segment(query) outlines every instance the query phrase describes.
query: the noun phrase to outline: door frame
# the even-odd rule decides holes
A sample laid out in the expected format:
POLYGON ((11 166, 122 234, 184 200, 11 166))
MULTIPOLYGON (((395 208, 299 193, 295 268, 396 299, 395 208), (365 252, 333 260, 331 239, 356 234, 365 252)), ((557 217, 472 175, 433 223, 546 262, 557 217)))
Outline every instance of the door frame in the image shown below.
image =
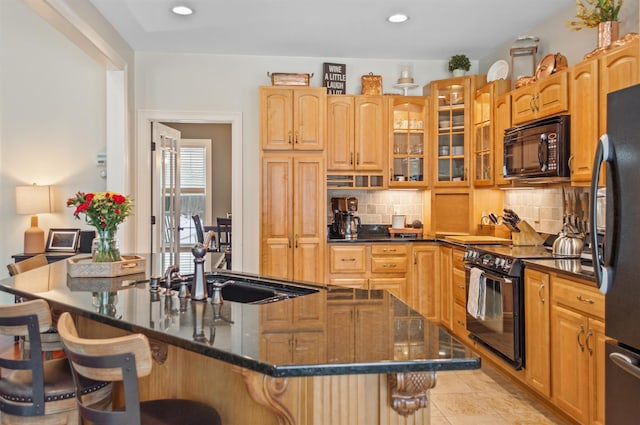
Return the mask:
POLYGON ((243 194, 242 145, 242 112, 209 112, 138 110, 137 115, 137 142, 135 146, 136 168, 135 197, 136 211, 135 216, 136 230, 135 252, 150 252, 151 246, 151 227, 150 223, 151 211, 151 198, 150 194, 151 180, 151 121, 202 124, 231 124, 232 146, 232 212, 235 222, 241 224, 234 227, 232 235, 233 252, 232 263, 232 268, 239 271, 243 271, 243 194))

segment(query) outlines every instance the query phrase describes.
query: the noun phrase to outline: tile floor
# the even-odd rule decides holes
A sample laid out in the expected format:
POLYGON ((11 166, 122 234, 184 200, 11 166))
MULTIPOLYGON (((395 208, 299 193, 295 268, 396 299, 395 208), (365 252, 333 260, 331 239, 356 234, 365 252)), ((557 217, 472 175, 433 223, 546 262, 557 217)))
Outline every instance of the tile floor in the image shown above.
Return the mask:
POLYGON ((566 423, 547 410, 543 405, 528 395, 517 386, 505 378, 489 366, 483 365, 481 370, 438 373, 436 387, 430 391, 431 409, 431 425, 549 425, 554 424, 561 425, 566 423))

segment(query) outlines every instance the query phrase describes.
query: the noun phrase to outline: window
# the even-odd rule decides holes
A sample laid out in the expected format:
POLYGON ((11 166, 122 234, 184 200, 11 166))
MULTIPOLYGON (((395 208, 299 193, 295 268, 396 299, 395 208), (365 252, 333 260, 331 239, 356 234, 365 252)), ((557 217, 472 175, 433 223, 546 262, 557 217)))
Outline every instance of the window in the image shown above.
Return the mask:
POLYGON ((197 241, 192 215, 199 214, 203 223, 211 223, 209 202, 212 198, 211 185, 209 181, 211 173, 211 139, 182 139, 179 144, 180 206, 180 248, 191 248, 197 241))

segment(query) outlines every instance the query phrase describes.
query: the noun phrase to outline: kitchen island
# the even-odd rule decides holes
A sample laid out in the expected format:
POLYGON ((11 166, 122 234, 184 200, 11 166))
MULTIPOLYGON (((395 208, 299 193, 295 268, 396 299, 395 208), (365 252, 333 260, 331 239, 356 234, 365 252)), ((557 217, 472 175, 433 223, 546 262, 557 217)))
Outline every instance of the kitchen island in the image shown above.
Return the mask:
POLYGON ((0 281, 0 289, 20 297, 46 299, 55 311, 69 311, 74 315, 81 335, 94 338, 115 336, 133 332, 142 332, 150 339, 155 361, 152 374, 140 380, 141 398, 179 397, 195 399, 212 405, 219 411, 225 424, 290 424, 311 425, 338 424, 429 424, 428 390, 436 384, 436 371, 479 369, 480 359, 442 328, 426 319, 385 290, 363 290, 290 282, 219 270, 207 271, 207 281, 233 282, 224 288, 240 288, 237 294, 227 291, 228 298, 221 305, 180 297, 180 285, 174 281, 173 290, 162 288, 156 292, 150 290, 149 277, 162 276, 169 264, 166 257, 146 256, 146 273, 113 278, 73 278, 68 275, 66 260, 0 281), (267 297, 249 303, 242 285, 272 288, 279 298, 267 297))

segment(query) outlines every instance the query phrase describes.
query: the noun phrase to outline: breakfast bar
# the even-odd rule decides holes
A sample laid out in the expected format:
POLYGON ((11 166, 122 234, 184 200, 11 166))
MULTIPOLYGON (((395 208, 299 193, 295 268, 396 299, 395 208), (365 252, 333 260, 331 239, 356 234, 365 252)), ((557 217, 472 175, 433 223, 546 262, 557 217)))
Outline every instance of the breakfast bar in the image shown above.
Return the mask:
POLYGON ((81 336, 97 338, 142 332, 150 339, 155 361, 152 374, 140 380, 141 399, 184 397, 210 404, 218 410, 225 424, 297 424, 301 425, 342 424, 429 424, 428 390, 436 385, 436 372, 480 368, 480 357, 466 348, 444 329, 426 319, 385 290, 366 290, 306 284, 211 268, 205 275, 210 291, 222 281, 222 303, 192 300, 186 291, 191 281, 187 261, 183 261, 181 273, 165 273, 170 267, 169 257, 146 255, 146 272, 111 278, 72 277, 68 275, 68 259, 0 281, 0 289, 18 297, 46 299, 55 313, 67 311, 74 315, 81 336), (160 277, 158 290, 151 290, 150 277, 160 277))

